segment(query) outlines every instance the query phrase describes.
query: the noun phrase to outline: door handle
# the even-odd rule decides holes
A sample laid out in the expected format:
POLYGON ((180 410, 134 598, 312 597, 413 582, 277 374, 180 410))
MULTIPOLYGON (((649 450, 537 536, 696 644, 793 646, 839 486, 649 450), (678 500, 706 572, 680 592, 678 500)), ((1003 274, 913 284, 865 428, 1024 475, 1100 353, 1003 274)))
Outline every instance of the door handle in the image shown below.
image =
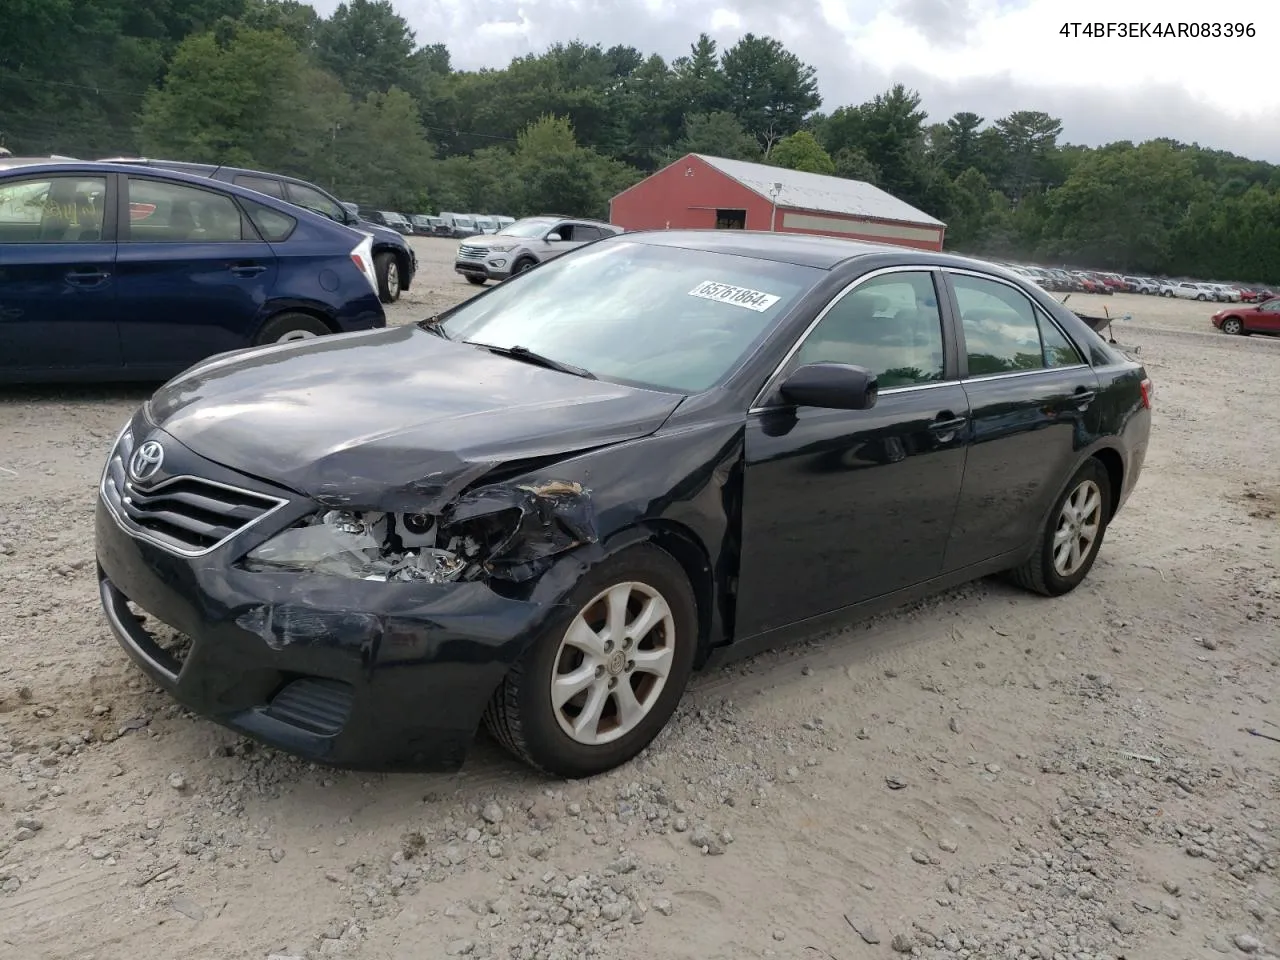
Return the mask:
POLYGON ((1096 397, 1097 391, 1081 386, 1076 388, 1073 394, 1073 401, 1079 409, 1085 409, 1096 397))
POLYGON ((968 417, 956 417, 949 411, 943 411, 930 425, 930 429, 935 432, 940 433, 951 433, 963 427, 968 421, 968 417))
POLYGON ((89 285, 101 282, 109 278, 110 273, 105 271, 99 270, 85 269, 87 270, 73 270, 68 272, 65 276, 66 282, 77 285, 89 285))
POLYGON ((250 278, 258 275, 268 269, 264 266, 259 264, 235 264, 229 268, 237 277, 250 278))

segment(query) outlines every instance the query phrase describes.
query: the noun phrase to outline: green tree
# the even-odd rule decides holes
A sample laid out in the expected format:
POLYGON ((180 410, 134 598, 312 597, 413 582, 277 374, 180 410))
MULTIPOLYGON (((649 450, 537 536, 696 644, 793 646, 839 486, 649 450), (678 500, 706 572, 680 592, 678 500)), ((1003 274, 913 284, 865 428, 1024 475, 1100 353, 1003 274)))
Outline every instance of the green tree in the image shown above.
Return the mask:
POLYGON ((347 126, 341 131, 336 150, 337 162, 334 181, 330 185, 334 191, 363 203, 421 212, 414 209, 418 196, 427 191, 433 152, 422 127, 416 102, 404 91, 394 87, 385 93, 370 93, 351 115, 347 126))
POLYGON ((814 68, 802 62, 775 39, 748 33, 724 53, 721 61, 728 109, 738 117, 747 131, 756 137, 767 155, 778 140, 800 129, 806 116, 821 105, 814 68))
POLYGON ((831 175, 836 174, 836 166, 831 157, 822 147, 812 133, 801 130, 779 141, 769 155, 769 162, 774 165, 806 172, 831 175))
POLYGON ((670 159, 689 153, 696 153, 733 159, 752 161, 760 161, 760 146, 753 136, 747 133, 735 115, 726 111, 718 111, 713 113, 689 115, 685 120, 684 135, 677 143, 674 155, 670 159))
POLYGON ((147 94, 140 117, 139 134, 143 150, 154 155, 179 157, 186 160, 263 167, 287 172, 312 170, 349 114, 349 101, 334 79, 311 66, 293 41, 280 32, 237 27, 221 40, 212 31, 191 36, 177 50, 163 86, 147 94))
POLYGON ((416 47, 414 34, 389 0, 347 0, 340 4, 329 19, 320 24, 316 38, 319 63, 341 79, 348 92, 357 99, 362 99, 370 93, 387 91, 393 86, 412 87, 413 71, 410 59, 416 47))
POLYGON ((1175 238, 1191 203, 1205 194, 1206 182, 1196 175, 1192 157, 1165 144, 1147 143, 1137 147, 1123 145, 1096 151, 1078 165, 1065 184, 1046 195, 1045 251, 1052 255, 1111 265, 1113 269, 1155 271, 1171 261, 1175 238))
POLYGON ((1006 192, 1016 204, 1029 190, 1046 183, 1051 172, 1049 161, 1062 130, 1061 122, 1045 113, 1037 111, 1016 111, 996 121, 995 128, 1003 139, 1007 161, 1006 192))

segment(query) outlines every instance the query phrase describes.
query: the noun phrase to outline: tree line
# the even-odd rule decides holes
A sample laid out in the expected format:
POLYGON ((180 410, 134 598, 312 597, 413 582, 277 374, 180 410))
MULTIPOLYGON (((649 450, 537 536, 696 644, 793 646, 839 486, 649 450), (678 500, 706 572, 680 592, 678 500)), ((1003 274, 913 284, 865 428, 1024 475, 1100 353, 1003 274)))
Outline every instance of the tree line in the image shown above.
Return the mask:
POLYGON ((704 33, 672 62, 630 47, 561 43, 497 69, 455 70, 446 45, 421 43, 389 0, 346 0, 328 19, 298 0, 7 0, 6 31, 0 31, 0 143, 16 154, 60 154, 88 158, 137 154, 262 168, 307 178, 354 202, 412 213, 444 209, 524 215, 544 211, 603 217, 610 196, 690 151, 869 181, 946 222, 948 249, 1041 262, 1204 279, 1280 282, 1280 166, 1166 139, 1088 147, 1063 142, 1060 120, 1030 109, 991 119, 966 111, 941 121, 929 117, 917 92, 898 84, 864 102, 824 110, 814 70, 774 39, 748 33, 723 50, 704 33))

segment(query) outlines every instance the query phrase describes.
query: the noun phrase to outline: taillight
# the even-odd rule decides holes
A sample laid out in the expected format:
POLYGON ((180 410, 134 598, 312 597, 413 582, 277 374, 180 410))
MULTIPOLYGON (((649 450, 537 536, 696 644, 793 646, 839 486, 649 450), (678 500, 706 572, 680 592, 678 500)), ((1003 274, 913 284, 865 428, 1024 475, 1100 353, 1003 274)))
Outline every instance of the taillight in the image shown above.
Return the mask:
POLYGON ((1152 381, 1148 378, 1144 378, 1141 382, 1140 386, 1142 403, 1143 407, 1149 410, 1152 408, 1154 387, 1152 381))
POLYGON ((361 242, 350 253, 351 260, 369 282, 374 292, 378 293, 378 281, 373 263, 372 246, 372 235, 365 235, 361 242))

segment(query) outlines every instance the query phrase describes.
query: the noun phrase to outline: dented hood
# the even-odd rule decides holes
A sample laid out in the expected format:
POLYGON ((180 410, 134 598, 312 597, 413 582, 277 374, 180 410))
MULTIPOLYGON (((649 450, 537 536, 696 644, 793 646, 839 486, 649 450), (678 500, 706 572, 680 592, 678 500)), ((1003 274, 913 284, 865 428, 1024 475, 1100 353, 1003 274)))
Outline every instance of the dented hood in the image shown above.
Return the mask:
POLYGON ((358 334, 333 336, 229 354, 199 365, 162 387, 150 401, 150 418, 175 439, 210 460, 335 505, 395 510, 437 510, 493 467, 515 460, 551 457, 643 437, 657 430, 684 398, 679 395, 590 380, 528 364, 408 326, 358 334))

